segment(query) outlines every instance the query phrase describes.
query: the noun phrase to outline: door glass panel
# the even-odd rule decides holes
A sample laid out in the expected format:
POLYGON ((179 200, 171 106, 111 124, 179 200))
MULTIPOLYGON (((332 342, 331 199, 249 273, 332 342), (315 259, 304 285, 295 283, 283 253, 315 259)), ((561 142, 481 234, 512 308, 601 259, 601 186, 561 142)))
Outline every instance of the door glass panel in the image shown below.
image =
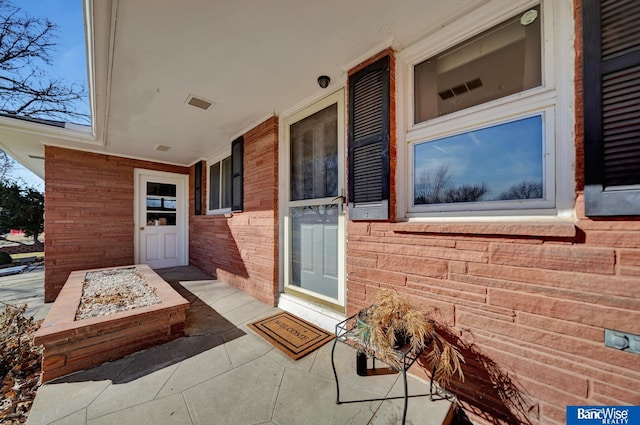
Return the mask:
POLYGON ((168 184, 151 182, 147 182, 146 211, 146 216, 147 226, 176 226, 176 220, 177 202, 176 193, 176 185, 172 184, 168 184))
POLYGON ((291 231, 291 285, 336 299, 338 298, 338 205, 334 204, 297 207, 289 208, 292 226, 291 231))
POLYGON ((172 197, 176 197, 176 184, 170 184, 151 182, 147 182, 147 195, 166 196, 172 197))
POLYGON ((290 126, 290 150, 291 154, 290 163, 290 174, 291 178, 290 197, 292 201, 331 197, 338 196, 337 149, 337 105, 334 104, 290 126))

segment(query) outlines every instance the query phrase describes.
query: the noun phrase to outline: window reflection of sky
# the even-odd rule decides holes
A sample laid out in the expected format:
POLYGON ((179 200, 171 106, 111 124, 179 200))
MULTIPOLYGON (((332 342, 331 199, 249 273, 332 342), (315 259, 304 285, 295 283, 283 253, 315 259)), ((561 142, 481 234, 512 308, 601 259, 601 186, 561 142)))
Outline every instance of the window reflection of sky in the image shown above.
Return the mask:
POLYGON ((174 199, 159 198, 155 198, 147 197, 147 202, 146 202, 148 210, 164 210, 175 211, 177 207, 177 201, 174 199))
POLYGON ((415 145, 414 152, 414 173, 418 185, 420 176, 428 172, 432 173, 440 167, 447 166, 451 177, 450 183, 454 186, 486 184, 489 190, 484 200, 496 199, 500 194, 514 185, 524 181, 543 182, 543 150, 542 117, 539 115, 523 119, 452 136, 415 145))

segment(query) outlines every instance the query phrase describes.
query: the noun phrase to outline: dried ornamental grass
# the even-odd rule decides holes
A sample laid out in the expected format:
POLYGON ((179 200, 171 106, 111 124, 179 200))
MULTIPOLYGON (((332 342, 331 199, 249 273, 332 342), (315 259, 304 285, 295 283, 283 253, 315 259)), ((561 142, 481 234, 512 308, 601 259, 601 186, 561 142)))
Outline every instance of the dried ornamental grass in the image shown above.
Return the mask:
POLYGON ((414 355, 418 355, 425 350, 424 355, 431 370, 436 366, 434 379, 443 386, 447 385, 454 375, 458 375, 460 381, 464 379, 461 364, 465 361, 459 350, 442 336, 438 331, 438 327, 445 327, 433 320, 433 309, 425 313, 414 308, 395 291, 382 291, 377 298, 377 304, 362 311, 359 315, 360 322, 367 324, 359 329, 362 341, 358 346, 359 350, 378 358, 397 370, 403 370, 402 357, 398 349, 406 350, 414 355))
POLYGON ((427 351, 426 356, 427 361, 432 371, 434 366, 437 366, 433 379, 439 383, 445 388, 456 374, 460 381, 464 381, 464 375, 462 369, 462 363, 464 363, 464 358, 457 347, 451 344, 438 333, 434 331, 431 349, 427 351))

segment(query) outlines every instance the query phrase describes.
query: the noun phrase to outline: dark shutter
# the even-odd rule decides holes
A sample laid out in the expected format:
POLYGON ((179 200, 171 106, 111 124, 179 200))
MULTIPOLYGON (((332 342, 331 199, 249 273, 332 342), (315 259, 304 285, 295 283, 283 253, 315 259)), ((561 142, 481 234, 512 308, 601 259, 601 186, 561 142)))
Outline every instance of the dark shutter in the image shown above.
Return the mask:
POLYGON ((232 142, 231 156, 232 168, 232 181, 231 188, 232 202, 231 211, 242 211, 243 207, 243 156, 244 152, 243 145, 243 137, 241 136, 232 142))
POLYGON ((389 218, 390 162, 389 155, 389 113, 390 97, 389 56, 370 65, 349 78, 349 184, 349 219, 354 220, 384 220, 389 218))
POLYGON ((584 115, 585 169, 585 212, 589 216, 640 215, 640 26, 640 9, 636 0, 585 0, 583 4, 584 115))
POLYGON ((202 181, 203 163, 204 162, 200 161, 195 164, 194 173, 194 205, 195 215, 202 215, 202 181))

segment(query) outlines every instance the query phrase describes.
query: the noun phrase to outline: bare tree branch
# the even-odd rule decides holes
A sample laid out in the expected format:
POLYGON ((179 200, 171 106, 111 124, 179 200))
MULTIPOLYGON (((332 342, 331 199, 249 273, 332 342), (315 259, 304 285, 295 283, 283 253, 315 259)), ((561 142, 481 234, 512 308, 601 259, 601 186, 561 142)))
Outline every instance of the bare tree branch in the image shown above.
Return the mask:
POLYGON ((0 149, 0 182, 4 182, 8 180, 9 175, 14 168, 16 162, 5 152, 0 149))
POLYGON ((46 75, 46 67, 52 64, 55 59, 56 38, 58 29, 56 25, 47 19, 33 17, 25 13, 18 7, 12 4, 10 0, 0 0, 0 112, 7 114, 25 117, 90 123, 89 115, 81 111, 87 97, 86 89, 83 85, 50 78, 46 75))

